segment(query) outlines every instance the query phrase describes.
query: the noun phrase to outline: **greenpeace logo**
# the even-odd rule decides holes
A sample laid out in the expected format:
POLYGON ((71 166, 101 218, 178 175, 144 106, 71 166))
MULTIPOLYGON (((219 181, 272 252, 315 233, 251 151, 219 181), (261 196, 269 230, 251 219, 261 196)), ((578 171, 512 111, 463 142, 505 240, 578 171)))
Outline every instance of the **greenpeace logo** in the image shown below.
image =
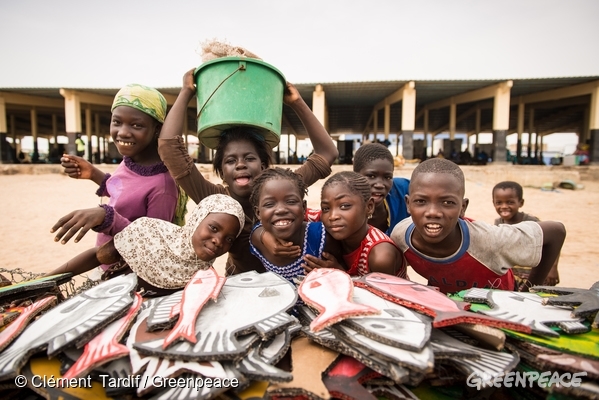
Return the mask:
POLYGON ((535 371, 527 372, 520 372, 516 371, 498 375, 482 374, 473 373, 469 375, 466 382, 469 387, 474 387, 478 390, 491 387, 511 387, 532 388, 535 383, 541 388, 560 387, 558 386, 569 387, 579 387, 582 382, 581 377, 586 377, 588 372, 568 373, 563 373, 547 371, 540 373, 535 371))

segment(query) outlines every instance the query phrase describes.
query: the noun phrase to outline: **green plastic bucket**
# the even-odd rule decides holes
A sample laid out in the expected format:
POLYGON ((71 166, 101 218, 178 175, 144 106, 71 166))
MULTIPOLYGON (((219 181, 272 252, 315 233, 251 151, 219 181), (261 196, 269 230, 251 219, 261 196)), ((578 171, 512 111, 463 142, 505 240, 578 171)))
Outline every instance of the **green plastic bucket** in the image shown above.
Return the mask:
POLYGON ((198 113, 197 120, 199 140, 208 147, 213 149, 217 147, 222 131, 237 126, 245 126, 253 128, 264 137, 265 141, 273 148, 279 144, 281 132, 283 97, 286 80, 280 71, 265 62, 256 59, 237 57, 225 57, 209 61, 199 66, 195 71, 194 75, 197 88, 197 104, 198 113))

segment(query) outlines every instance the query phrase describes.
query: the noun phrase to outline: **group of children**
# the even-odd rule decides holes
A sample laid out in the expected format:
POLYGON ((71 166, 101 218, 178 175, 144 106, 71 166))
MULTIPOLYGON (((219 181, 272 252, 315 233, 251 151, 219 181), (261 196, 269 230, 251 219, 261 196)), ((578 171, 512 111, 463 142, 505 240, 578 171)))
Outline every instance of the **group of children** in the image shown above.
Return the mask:
POLYGON ((338 152, 328 133, 310 110, 293 85, 286 83, 283 101, 296 112, 304 125, 314 148, 313 154, 295 171, 271 167, 271 150, 258 131, 245 127, 233 127, 223 132, 212 165, 224 184, 213 184, 204 178, 189 156, 181 135, 188 104, 196 93, 192 69, 184 75, 182 90, 167 116, 165 98, 155 89, 132 84, 119 91, 113 103, 110 134, 123 160, 113 175, 105 174, 80 157, 66 155, 60 160, 69 177, 92 180, 99 185, 98 196, 109 196, 109 202, 91 209, 74 211, 59 220, 52 229, 56 241, 67 242, 74 236, 77 243, 91 228, 99 233, 96 247, 88 250, 51 273, 70 272, 80 274, 102 264, 106 278, 123 273, 137 272, 144 295, 160 295, 182 288, 198 269, 208 268, 217 257, 228 252, 226 275, 250 271, 273 271, 294 282, 316 267, 340 268, 355 276, 380 272, 407 278, 407 264, 446 294, 470 287, 490 287, 508 290, 527 290, 530 285, 543 283, 547 275, 557 284, 557 270, 551 275, 565 237, 565 227, 556 221, 528 222, 518 209, 523 203, 521 187, 505 184, 493 190, 494 203, 501 218, 496 226, 467 218, 464 176, 459 166, 450 161, 437 158, 424 161, 415 168, 410 180, 393 177, 393 156, 382 144, 364 144, 355 153, 353 169, 329 176, 338 152), (320 210, 307 209, 305 197, 309 185, 328 177, 322 188, 320 210), (512 270, 514 266, 531 267, 516 286, 512 270), (198 204, 182 225, 187 196, 198 204))

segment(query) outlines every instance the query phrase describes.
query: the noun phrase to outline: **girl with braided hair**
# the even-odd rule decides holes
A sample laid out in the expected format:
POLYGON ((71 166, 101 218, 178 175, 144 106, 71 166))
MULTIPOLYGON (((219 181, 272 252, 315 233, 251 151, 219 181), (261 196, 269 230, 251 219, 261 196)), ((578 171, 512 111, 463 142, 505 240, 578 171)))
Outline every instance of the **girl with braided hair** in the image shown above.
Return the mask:
MULTIPOLYGON (((321 196, 321 219, 328 233, 335 239, 340 241, 343 254, 343 259, 348 267, 347 273, 353 276, 359 276, 374 272, 380 272, 407 278, 406 269, 402 254, 399 249, 389 237, 378 229, 368 224, 374 210, 374 200, 371 195, 371 189, 370 185, 365 177, 353 171, 344 171, 333 175, 323 184, 321 196)), ((307 256, 306 260, 309 267, 320 267, 319 261, 307 256)))

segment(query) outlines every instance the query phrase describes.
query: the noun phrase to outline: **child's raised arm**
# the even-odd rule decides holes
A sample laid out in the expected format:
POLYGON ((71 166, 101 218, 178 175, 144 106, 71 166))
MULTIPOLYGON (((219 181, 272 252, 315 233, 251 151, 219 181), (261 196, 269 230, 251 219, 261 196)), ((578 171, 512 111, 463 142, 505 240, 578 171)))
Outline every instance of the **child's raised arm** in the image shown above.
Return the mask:
POLYGON ((338 151, 333 141, 326 130, 306 104, 295 87, 291 83, 287 82, 284 95, 284 103, 292 108, 298 116, 305 127, 314 149, 314 153, 318 154, 324 158, 331 166, 339 155, 338 151))
POLYGON ((187 110, 189 103, 193 98, 196 92, 194 81, 194 69, 193 69, 186 72, 183 78, 183 84, 179 94, 176 99, 171 109, 168 113, 166 117, 159 136, 160 139, 171 139, 182 134, 184 127, 184 121, 186 117, 187 110))
POLYGON ((105 178, 106 174, 94 166, 82 157, 64 154, 60 160, 65 174, 74 179, 88 179, 93 181, 99 185, 101 185, 105 178))
POLYGON ((521 291, 528 291, 530 286, 539 285, 543 285, 545 279, 559 255, 566 236, 566 231, 564 226, 562 223, 554 221, 540 221, 539 224, 543 232, 543 244, 541 260, 537 266, 531 270, 528 281, 524 281, 518 289, 521 291))

